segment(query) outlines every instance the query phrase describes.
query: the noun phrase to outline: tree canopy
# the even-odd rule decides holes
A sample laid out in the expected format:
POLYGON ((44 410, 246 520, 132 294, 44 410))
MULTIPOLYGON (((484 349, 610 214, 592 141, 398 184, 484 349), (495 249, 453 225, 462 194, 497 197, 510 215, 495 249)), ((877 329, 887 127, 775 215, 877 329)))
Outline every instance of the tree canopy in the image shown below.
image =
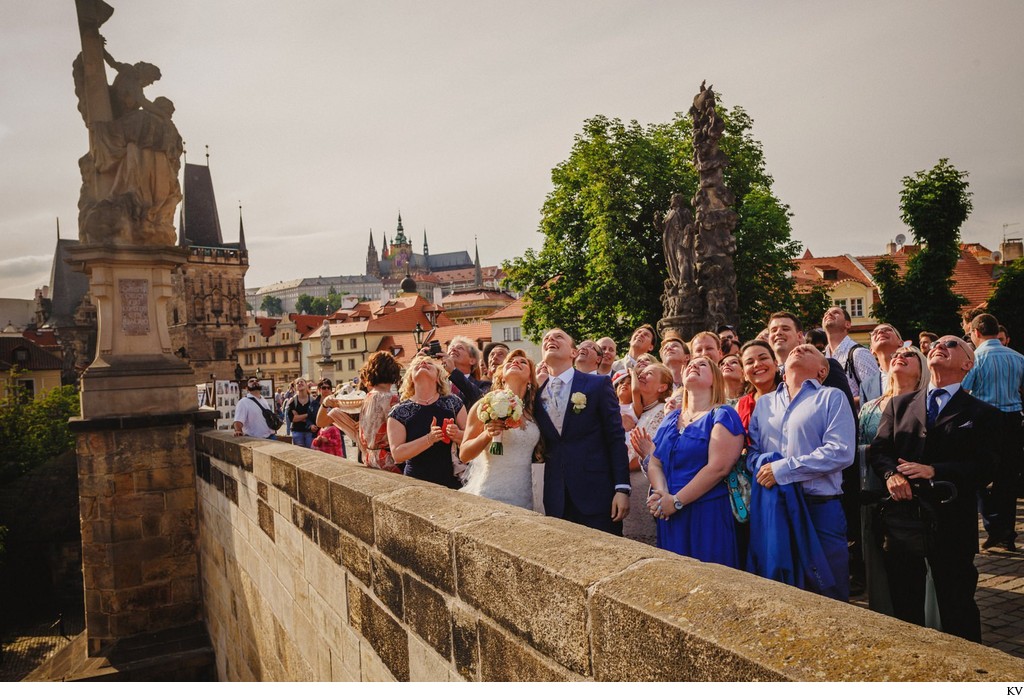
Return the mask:
MULTIPOLYGON (((677 113, 669 123, 645 125, 597 116, 587 120, 575 140, 569 157, 552 169, 552 189, 542 206, 540 228, 545 238, 539 251, 532 249, 504 264, 510 286, 528 297, 523 328, 534 339, 545 329, 557 325, 578 338, 608 336, 622 340, 640 323, 656 324, 664 312, 660 298, 667 275, 660 225, 654 224, 656 212, 667 210, 672 193, 681 192, 689 199, 699 183, 693 164, 692 121, 686 113, 677 113)), ((772 192, 773 181, 766 168, 762 146, 751 134, 752 120, 742 107, 717 107, 727 127, 719 145, 731 162, 725 170, 725 182, 735 196, 737 253, 735 259, 742 337, 750 338, 763 328, 771 311, 783 309, 805 310, 788 274, 793 268, 790 260, 800 252, 800 244, 790 238, 790 210, 772 192)))
POLYGON ((1010 338, 1010 346, 1019 351, 1024 350, 1024 305, 1020 304, 1024 296, 1024 258, 1018 258, 1004 268, 986 305, 987 311, 996 317, 1000 323, 1006 327, 1010 338))
POLYGON ((875 277, 882 300, 873 309, 875 317, 897 327, 905 337, 913 337, 925 330, 941 334, 960 334, 959 310, 966 302, 965 298, 953 292, 953 274, 960 255, 960 228, 972 209, 966 171, 959 171, 943 157, 932 169, 904 177, 900 194, 901 218, 911 229, 915 243, 923 247, 909 258, 905 273, 901 278, 895 260, 885 258, 876 266, 875 277))
POLYGON ((260 308, 262 310, 270 316, 279 317, 283 315, 283 308, 281 299, 271 295, 267 295, 263 297, 260 308))

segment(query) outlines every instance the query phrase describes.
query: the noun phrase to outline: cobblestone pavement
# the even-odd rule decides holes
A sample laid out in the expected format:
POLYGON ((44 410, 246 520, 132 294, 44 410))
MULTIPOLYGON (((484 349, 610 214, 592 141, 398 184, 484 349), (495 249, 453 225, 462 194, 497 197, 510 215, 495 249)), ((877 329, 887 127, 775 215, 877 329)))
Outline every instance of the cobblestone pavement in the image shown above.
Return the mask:
MULTIPOLYGON (((980 573, 976 599, 981 613, 983 641, 986 645, 1024 659, 1024 552, 994 548, 981 551, 974 560, 980 573)), ((68 644, 72 638, 83 630, 83 614, 79 611, 65 616, 63 635, 54 620, 47 620, 18 630, 2 639, 3 651, 0 657, 0 682, 21 680, 49 656, 68 644)), ((1018 533, 1024 518, 1024 507, 1019 504, 1017 513, 1018 533)), ((866 599, 861 597, 851 602, 866 608, 866 599)), ((985 537, 984 529, 979 528, 979 538, 982 542, 985 537)))

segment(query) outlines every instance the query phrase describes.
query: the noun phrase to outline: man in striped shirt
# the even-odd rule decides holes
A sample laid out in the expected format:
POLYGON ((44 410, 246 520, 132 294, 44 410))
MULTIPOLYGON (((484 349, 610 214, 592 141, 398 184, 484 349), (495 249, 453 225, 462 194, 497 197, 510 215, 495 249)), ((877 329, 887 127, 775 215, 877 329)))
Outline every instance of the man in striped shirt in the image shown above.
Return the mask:
POLYGON ((971 321, 970 336, 975 348, 975 365, 963 380, 962 387, 976 397, 996 407, 1002 414, 1000 464, 990 487, 982 487, 979 491, 979 506, 988 538, 982 546, 986 549, 999 545, 1013 551, 1015 547, 1016 492, 1022 457, 1022 396, 1024 392, 1024 355, 1002 345, 998 339, 999 327, 997 318, 984 312, 971 321))

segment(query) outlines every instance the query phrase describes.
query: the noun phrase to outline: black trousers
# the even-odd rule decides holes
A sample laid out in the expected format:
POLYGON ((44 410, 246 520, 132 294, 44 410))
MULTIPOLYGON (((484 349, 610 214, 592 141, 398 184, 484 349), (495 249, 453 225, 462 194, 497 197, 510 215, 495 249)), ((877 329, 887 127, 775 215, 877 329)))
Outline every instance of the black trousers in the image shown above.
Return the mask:
POLYGON ((623 521, 613 522, 610 515, 611 507, 611 502, 608 503, 608 511, 595 515, 586 515, 580 512, 573 503, 566 491, 563 519, 615 535, 622 536, 623 532, 623 521))
MULTIPOLYGON (((978 572, 974 564, 974 552, 935 552, 927 557, 927 562, 932 571, 942 629, 946 633, 981 643, 980 613, 974 598, 978 580, 978 572)), ((925 587, 926 573, 925 558, 901 553, 886 552, 884 556, 894 613, 898 619, 924 626, 925 622, 925 587)))

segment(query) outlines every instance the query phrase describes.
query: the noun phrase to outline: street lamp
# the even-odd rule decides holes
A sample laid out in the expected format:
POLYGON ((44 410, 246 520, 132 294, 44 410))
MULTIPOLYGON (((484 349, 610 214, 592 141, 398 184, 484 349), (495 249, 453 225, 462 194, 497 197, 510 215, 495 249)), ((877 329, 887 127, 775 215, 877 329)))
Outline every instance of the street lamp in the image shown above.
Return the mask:
POLYGON ((423 337, 425 330, 418 321, 413 332, 415 342, 418 349, 422 344, 423 337))

